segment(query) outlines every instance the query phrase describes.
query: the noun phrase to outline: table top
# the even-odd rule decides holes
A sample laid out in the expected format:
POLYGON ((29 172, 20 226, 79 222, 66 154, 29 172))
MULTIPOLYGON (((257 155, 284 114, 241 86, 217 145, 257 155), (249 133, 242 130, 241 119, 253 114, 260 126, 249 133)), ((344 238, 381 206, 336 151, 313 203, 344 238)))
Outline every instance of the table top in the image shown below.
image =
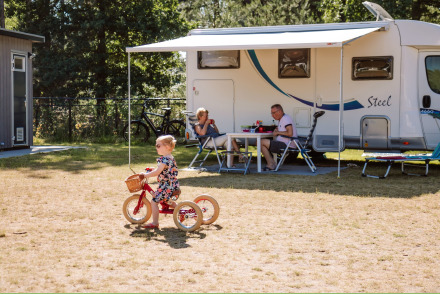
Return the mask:
POLYGON ((263 137, 272 137, 273 135, 273 133, 272 132, 268 133, 260 133, 242 132, 238 132, 234 133, 226 133, 227 136, 234 137, 239 137, 243 138, 248 137, 252 138, 263 137))

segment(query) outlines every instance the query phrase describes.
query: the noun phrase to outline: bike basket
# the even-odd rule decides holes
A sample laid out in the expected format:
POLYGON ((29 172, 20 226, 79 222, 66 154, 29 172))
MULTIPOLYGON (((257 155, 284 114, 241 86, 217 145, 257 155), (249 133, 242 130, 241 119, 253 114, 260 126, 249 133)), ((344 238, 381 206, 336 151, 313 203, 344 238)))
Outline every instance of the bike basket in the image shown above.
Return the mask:
POLYGON ((143 182, 144 181, 140 179, 138 174, 136 174, 129 177, 125 180, 125 182, 130 193, 136 192, 142 190, 143 182))

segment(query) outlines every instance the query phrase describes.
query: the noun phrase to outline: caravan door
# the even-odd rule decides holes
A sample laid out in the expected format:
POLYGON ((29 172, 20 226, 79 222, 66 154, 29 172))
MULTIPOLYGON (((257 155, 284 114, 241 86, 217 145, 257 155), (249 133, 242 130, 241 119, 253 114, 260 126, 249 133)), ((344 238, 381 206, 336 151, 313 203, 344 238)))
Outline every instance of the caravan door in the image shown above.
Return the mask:
POLYGON ((428 149, 434 149, 440 141, 440 52, 419 52, 419 94, 420 104, 422 108, 421 111, 421 117, 425 141, 428 149))
POLYGON ((214 119, 218 128, 221 133, 231 132, 235 132, 234 105, 234 85, 233 80, 198 79, 193 81, 193 109, 195 113, 198 108, 203 107, 209 111, 209 118, 214 119))

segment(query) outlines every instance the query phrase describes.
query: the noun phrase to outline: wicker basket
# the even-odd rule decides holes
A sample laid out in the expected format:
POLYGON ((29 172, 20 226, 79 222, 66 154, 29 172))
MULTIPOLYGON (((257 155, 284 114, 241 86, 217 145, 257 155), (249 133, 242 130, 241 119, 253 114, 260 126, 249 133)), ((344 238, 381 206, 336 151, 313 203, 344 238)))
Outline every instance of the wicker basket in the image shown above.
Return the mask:
POLYGON ((129 177, 125 180, 125 182, 130 193, 136 192, 142 190, 143 182, 144 181, 139 178, 139 174, 136 174, 129 177))

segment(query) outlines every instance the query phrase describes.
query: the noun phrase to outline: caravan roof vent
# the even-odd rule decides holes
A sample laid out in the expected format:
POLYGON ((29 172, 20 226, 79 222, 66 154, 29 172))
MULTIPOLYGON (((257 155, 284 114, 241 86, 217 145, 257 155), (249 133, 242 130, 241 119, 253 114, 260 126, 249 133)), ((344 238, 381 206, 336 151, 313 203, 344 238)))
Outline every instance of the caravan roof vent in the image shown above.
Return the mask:
POLYGON ((388 21, 393 20, 393 19, 385 9, 384 9, 379 5, 378 4, 366 1, 365 1, 361 3, 376 17, 376 21, 388 21))

